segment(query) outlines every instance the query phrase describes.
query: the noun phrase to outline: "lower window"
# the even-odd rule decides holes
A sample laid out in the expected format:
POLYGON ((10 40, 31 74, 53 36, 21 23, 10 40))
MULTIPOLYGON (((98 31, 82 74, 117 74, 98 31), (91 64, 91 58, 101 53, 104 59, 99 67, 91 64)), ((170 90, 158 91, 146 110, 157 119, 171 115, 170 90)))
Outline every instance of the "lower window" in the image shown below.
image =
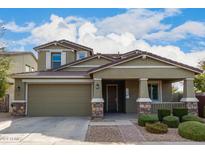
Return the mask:
POLYGON ((153 102, 160 101, 160 86, 159 82, 154 82, 152 83, 148 83, 148 87, 149 95, 150 98, 153 102))

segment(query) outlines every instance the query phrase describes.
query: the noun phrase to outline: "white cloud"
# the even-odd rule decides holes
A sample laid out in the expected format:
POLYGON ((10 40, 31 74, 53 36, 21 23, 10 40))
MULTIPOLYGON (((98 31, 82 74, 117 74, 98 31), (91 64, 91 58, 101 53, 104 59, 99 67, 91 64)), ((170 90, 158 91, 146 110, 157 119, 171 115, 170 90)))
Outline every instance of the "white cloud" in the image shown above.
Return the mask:
POLYGON ((117 52, 124 53, 132 50, 139 49, 144 50, 167 58, 193 66, 197 66, 199 60, 203 60, 203 56, 205 59, 205 51, 199 52, 189 53, 185 53, 178 47, 170 45, 165 46, 157 45, 152 45, 148 44, 145 40, 136 39, 133 34, 127 32, 122 34, 116 34, 112 33, 107 35, 97 35, 97 33, 98 29, 93 25, 95 24, 87 23, 83 24, 79 29, 80 33, 78 42, 80 43, 88 46, 94 48, 95 52, 112 53, 119 53, 117 52))
POLYGON ((66 22, 63 18, 55 15, 51 15, 50 20, 50 22, 48 22, 38 27, 34 28, 31 32, 32 38, 33 38, 39 42, 48 42, 50 41, 62 39, 62 38, 67 39, 71 41, 76 41, 76 25, 74 24, 70 24, 66 22))
POLYGON ((65 18, 60 17, 56 15, 51 15, 50 20, 42 25, 34 27, 31 31, 31 35, 28 37, 21 40, 14 42, 20 46, 24 46, 30 44, 37 45, 55 40, 65 39, 85 45, 93 48, 95 52, 108 53, 122 53, 137 49, 144 50, 184 63, 189 65, 196 66, 199 60, 198 57, 205 57, 205 51, 188 54, 184 53, 179 47, 170 45, 163 46, 161 45, 150 45, 145 39, 174 39, 172 40, 185 38, 188 34, 195 35, 201 37, 205 34, 204 25, 203 23, 190 21, 183 24, 177 27, 170 29, 172 25, 162 24, 161 21, 168 17, 181 13, 181 11, 177 9, 167 9, 159 11, 153 11, 145 9, 131 9, 126 12, 118 15, 93 22, 89 21, 86 19, 73 16, 69 16, 65 18), (158 31, 155 33, 149 34, 154 31, 158 31))
POLYGON ((6 46, 5 41, 4 43, 1 39, 0 42, 0 48, 4 48, 6 46))
POLYGON ((32 22, 26 23, 25 26, 20 26, 18 25, 14 22, 11 22, 7 23, 4 25, 5 29, 6 29, 13 32, 28 32, 32 30, 35 26, 36 25, 32 22))
POLYGON ((184 39, 188 37, 188 35, 194 35, 198 37, 205 37, 205 23, 193 21, 188 21, 183 24, 176 27, 169 31, 160 31, 158 32, 145 35, 143 38, 149 40, 154 40, 171 41, 175 41, 184 39))
POLYGON ((125 13, 117 15, 112 17, 108 17, 102 20, 97 22, 96 25, 99 29, 98 33, 101 34, 105 34, 114 33, 121 34, 127 32, 134 34, 136 38, 140 38, 144 35, 152 31, 164 30, 170 28, 170 25, 164 24, 161 23, 162 20, 170 16, 180 13, 181 12, 177 9, 166 9, 162 11, 153 11, 146 9, 130 9, 125 13))

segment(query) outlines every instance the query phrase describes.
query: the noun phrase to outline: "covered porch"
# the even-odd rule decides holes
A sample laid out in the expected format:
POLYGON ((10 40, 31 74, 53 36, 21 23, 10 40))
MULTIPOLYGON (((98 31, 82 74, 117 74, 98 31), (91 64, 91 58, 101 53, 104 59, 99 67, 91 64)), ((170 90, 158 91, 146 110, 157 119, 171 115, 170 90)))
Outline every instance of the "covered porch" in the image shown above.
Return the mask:
POLYGON ((109 115, 118 113, 121 114, 128 114, 151 113, 156 113, 158 109, 163 108, 168 108, 170 109, 178 107, 186 107, 190 110, 188 112, 197 113, 197 100, 195 97, 193 81, 193 78, 175 79, 146 78, 130 79, 112 79, 94 78, 92 86, 92 118, 98 117, 102 117, 105 115, 109 115), (183 94, 182 98, 174 98, 172 91, 172 83, 183 80, 184 82, 183 94))

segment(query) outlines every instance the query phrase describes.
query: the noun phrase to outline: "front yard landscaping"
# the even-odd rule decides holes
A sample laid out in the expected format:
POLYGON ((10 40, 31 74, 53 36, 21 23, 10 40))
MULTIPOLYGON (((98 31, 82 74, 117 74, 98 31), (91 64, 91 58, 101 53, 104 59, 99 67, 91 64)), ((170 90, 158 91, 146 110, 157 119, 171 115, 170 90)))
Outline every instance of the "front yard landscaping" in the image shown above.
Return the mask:
POLYGON ((191 141, 181 137, 178 133, 177 129, 173 128, 168 128, 168 132, 164 134, 155 134, 147 132, 146 128, 145 130, 144 127, 138 126, 136 123, 136 126, 140 131, 144 137, 146 142, 189 142, 191 141))
MULTIPOLYGON (((145 126, 145 130, 150 133, 155 134, 164 134, 170 131, 165 127, 173 128, 177 128, 171 130, 174 132, 173 136, 170 136, 171 138, 179 136, 175 134, 178 134, 185 139, 189 139, 195 141, 205 141, 205 127, 204 120, 194 115, 188 114, 188 110, 185 108, 177 108, 172 111, 168 109, 159 109, 158 112, 158 121, 156 121, 156 115, 150 114, 141 114, 138 119, 138 125, 141 126, 145 126)), ((148 134, 144 133, 145 137, 148 134)), ((139 130, 140 128, 142 132, 143 131, 140 127, 139 130)))
POLYGON ((132 121, 131 125, 115 125, 114 122, 110 125, 101 125, 97 126, 90 125, 86 137, 86 141, 91 142, 105 142, 112 143, 110 142, 125 143, 131 143, 138 144, 136 143, 157 142, 187 142, 200 141, 205 142, 205 120, 198 117, 194 115, 188 114, 187 109, 183 108, 178 108, 171 111, 166 109, 160 109, 158 114, 139 114, 137 121, 132 121))

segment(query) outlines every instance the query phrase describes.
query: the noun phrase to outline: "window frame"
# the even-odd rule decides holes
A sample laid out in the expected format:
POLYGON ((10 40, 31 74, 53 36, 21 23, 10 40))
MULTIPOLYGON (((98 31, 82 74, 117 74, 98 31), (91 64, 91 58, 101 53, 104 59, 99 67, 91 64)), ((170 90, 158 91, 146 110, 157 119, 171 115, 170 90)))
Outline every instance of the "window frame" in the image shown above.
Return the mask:
POLYGON ((79 54, 82 53, 86 54, 85 55, 84 59, 85 58, 89 55, 88 54, 87 51, 77 51, 76 56, 76 60, 80 60, 84 58, 80 58, 79 54))
MULTIPOLYGON (((152 81, 148 81, 148 95, 149 93, 149 84, 153 85, 151 84, 157 84, 158 86, 158 100, 155 100, 150 97, 150 99, 151 99, 153 103, 157 103, 162 102, 162 81, 160 80, 150 80, 152 81)), ((152 94, 152 91, 151 92, 152 94)))
POLYGON ((26 64, 25 67, 25 72, 30 72, 30 66, 26 64), (27 71, 27 69, 28 69, 28 70, 27 71))
MULTIPOLYGON (((56 63, 54 62, 59 63, 60 63, 59 68, 61 65, 62 57, 61 53, 62 54, 61 52, 51 52, 51 67, 53 70, 54 66, 53 68, 53 63, 56 63), (54 61, 53 58, 54 53, 55 54, 59 54, 60 56, 60 60, 58 61, 54 61)), ((59 67, 54 67, 57 68, 59 67)))

